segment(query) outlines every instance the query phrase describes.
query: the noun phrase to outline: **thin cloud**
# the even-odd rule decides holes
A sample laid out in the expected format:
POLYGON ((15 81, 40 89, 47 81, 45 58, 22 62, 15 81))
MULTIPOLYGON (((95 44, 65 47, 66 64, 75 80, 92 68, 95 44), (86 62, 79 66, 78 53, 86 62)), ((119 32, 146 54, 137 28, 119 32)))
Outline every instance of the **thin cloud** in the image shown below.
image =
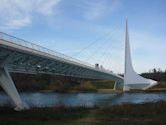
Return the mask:
POLYGON ((59 4, 60 0, 48 0, 50 1, 42 0, 30 0, 26 1, 20 0, 1 0, 0 3, 0 25, 1 23, 0 27, 1 31, 3 29, 17 29, 28 26, 29 25, 33 22, 33 17, 36 15, 34 14, 39 14, 43 16, 48 16, 52 14, 55 7, 59 4))
POLYGON ((92 20, 96 20, 101 18, 107 15, 109 15, 115 12, 120 8, 121 2, 118 0, 96 0, 94 1, 85 1, 81 2, 81 4, 79 6, 82 11, 82 13, 85 19, 92 20))

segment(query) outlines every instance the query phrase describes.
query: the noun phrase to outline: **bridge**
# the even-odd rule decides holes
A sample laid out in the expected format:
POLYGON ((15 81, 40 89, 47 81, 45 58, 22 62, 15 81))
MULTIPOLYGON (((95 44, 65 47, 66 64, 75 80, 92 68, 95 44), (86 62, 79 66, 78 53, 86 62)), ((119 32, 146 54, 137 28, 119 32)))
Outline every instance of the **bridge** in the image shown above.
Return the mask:
POLYGON ((16 110, 24 109, 29 107, 24 103, 23 103, 19 95, 12 79, 9 72, 24 73, 31 74, 44 73, 42 74, 60 75, 70 77, 85 79, 100 80, 111 80, 115 81, 114 89, 123 89, 124 91, 128 91, 132 89, 140 89, 144 90, 149 88, 157 84, 157 82, 153 80, 144 78, 140 76, 135 72, 133 67, 130 53, 130 49, 128 29, 127 19, 126 21, 126 25, 125 46, 125 69, 124 78, 120 76, 102 68, 97 68, 94 66, 87 63, 65 55, 48 49, 24 40, 15 37, 2 32, 0 32, 0 84, 6 92, 16 105, 16 110))
POLYGON ((17 107, 17 109, 21 109, 25 107, 25 105, 21 100, 16 88, 10 75, 10 72, 22 73, 33 74, 41 73, 46 74, 57 75, 61 75, 71 77, 86 79, 101 80, 112 80, 116 82, 116 84, 115 88, 117 88, 122 89, 123 87, 123 77, 122 77, 107 70, 101 68, 97 68, 94 66, 87 63, 71 57, 65 55, 48 49, 46 48, 32 43, 15 37, 2 32, 0 32, 0 84, 2 87, 11 98, 17 107))

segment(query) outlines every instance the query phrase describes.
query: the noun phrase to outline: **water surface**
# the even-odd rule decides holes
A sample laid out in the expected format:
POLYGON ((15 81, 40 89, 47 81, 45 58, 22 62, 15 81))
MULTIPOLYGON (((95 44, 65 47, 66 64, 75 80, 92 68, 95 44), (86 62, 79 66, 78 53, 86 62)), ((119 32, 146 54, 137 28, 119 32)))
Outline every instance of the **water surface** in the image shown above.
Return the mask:
MULTIPOLYGON (((166 92, 150 93, 125 93, 121 94, 105 93, 60 93, 32 92, 22 92, 24 93, 20 93, 22 100, 26 102, 30 107, 48 107, 67 106, 73 106, 71 107, 82 106, 90 107, 97 106, 106 106, 120 104, 127 103, 131 103, 136 104, 149 102, 166 101, 166 92)), ((12 101, 11 100, 5 93, 1 92, 0 93, 0 106, 9 105, 9 106, 13 105, 12 101)))

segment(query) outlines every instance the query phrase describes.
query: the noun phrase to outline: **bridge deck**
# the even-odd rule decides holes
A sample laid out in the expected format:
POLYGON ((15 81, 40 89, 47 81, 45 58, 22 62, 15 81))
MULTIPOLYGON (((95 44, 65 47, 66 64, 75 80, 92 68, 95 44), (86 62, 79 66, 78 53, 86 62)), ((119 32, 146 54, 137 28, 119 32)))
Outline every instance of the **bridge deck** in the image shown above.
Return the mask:
POLYGON ((7 66, 10 72, 34 73, 45 73, 49 74, 62 75, 75 77, 93 79, 99 79, 114 80, 118 82, 123 82, 123 77, 120 76, 103 69, 96 69, 94 66, 82 61, 73 58, 57 52, 48 49, 37 45, 18 38, 9 35, 4 33, 0 33, 0 62, 10 57, 10 59, 8 62, 7 66))

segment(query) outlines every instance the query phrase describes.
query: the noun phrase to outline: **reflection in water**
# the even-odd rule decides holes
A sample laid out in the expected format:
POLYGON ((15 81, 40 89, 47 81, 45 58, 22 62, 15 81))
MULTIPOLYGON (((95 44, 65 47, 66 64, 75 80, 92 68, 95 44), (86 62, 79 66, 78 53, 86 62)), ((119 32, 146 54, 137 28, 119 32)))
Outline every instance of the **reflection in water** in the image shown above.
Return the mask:
MULTIPOLYGON (((71 107, 80 106, 92 107, 95 106, 106 106, 119 104, 128 103, 142 103, 149 102, 166 101, 166 92, 158 93, 124 93, 120 94, 106 93, 43 93, 35 92, 32 92, 28 93, 20 93, 22 99, 31 107, 48 107, 67 106, 73 106, 71 107)), ((6 94, 1 92, 0 95, 0 106, 9 105, 9 106, 13 105, 12 101, 10 99, 6 94)))

